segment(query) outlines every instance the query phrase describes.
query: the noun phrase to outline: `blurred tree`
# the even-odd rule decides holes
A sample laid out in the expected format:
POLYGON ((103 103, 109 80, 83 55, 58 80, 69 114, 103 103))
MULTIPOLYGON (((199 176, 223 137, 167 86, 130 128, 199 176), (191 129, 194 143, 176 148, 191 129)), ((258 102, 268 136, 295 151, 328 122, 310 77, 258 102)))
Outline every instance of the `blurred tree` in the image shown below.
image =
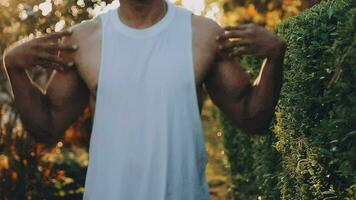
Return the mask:
MULTIPOLYGON (((74 180, 66 175, 70 174, 73 177, 84 177, 85 169, 85 157, 83 160, 79 155, 87 155, 79 153, 73 156, 77 150, 70 152, 62 152, 61 148, 66 144, 60 141, 55 148, 50 152, 53 154, 45 154, 45 146, 40 144, 36 144, 23 129, 18 115, 12 106, 12 102, 9 93, 9 86, 5 78, 4 73, 0 77, 0 105, 1 113, 0 117, 1 121, 0 132, 0 199, 76 199, 83 193, 83 188, 84 180, 74 180)), ((93 17, 96 13, 113 0, 78 0, 74 1, 66 0, 47 0, 43 1, 39 0, 0 0, 0 7, 0 54, 2 55, 6 47, 18 40, 35 37, 44 33, 49 33, 55 31, 60 31, 79 22, 93 17)), ((48 79, 48 75, 52 72, 41 69, 31 70, 31 75, 39 85, 43 85, 48 79)), ((75 134, 82 132, 82 126, 75 125, 67 132, 67 136, 72 137, 69 141, 73 142, 73 139, 83 137, 75 134)), ((83 119, 79 119, 80 123, 82 124, 83 119)))
MULTIPOLYGON (((282 157, 275 147, 277 139, 274 133, 271 130, 266 136, 256 137, 250 137, 241 132, 221 113, 221 122, 223 127, 224 139, 224 143, 231 170, 231 174, 232 184, 230 189, 233 199, 253 200, 254 199, 280 199, 281 193, 279 186, 280 182, 278 173, 280 172, 282 165, 281 166, 282 157)), ((222 0, 220 1, 208 1, 211 8, 218 5, 225 11, 224 15, 220 18, 222 24, 227 25, 234 25, 253 22, 272 30, 285 19, 291 16, 297 15, 300 11, 317 3, 318 1, 300 0, 222 0)), ((253 56, 242 56, 239 60, 245 68, 246 71, 253 80, 258 74, 262 60, 254 58, 253 56)))
POLYGON ((223 9, 225 13, 221 18, 221 23, 228 25, 232 25, 244 23, 254 22, 266 27, 271 30, 284 19, 290 16, 294 16, 300 12, 300 10, 303 10, 312 6, 319 2, 321 0, 217 0, 219 1, 211 0, 207 0, 208 6, 213 4, 217 4, 223 9))
MULTIPOLYGON (((78 199, 83 191, 83 187, 87 154, 78 149, 74 148, 69 151, 63 148, 64 146, 79 145, 88 145, 88 140, 82 126, 89 112, 67 131, 65 140, 58 143, 56 147, 50 150, 50 154, 46 153, 44 145, 34 143, 24 130, 18 116, 13 107, 9 93, 9 86, 4 76, 0 76, 0 169, 0 199, 78 199)), ((4 0, 0 0, 0 54, 12 43, 21 39, 31 38, 46 33, 62 30, 84 20, 91 18, 100 10, 112 0, 4 0)), ((311 6, 316 1, 298 0, 206 0, 207 5, 203 15, 216 15, 222 23, 230 25, 254 21, 271 29, 284 18, 298 13, 300 9, 311 6)), ((48 74, 52 72, 41 69, 33 69, 30 75, 42 86, 48 79, 48 74)), ((274 138, 261 139, 263 144, 259 141, 249 141, 245 144, 252 144, 264 151, 274 138)), ((252 149, 244 149, 243 152, 250 152, 252 149)), ((255 69, 247 69, 247 71, 253 73, 255 69)), ((258 179, 260 177, 246 177, 258 179)), ((245 168, 251 167, 238 165, 245 168)), ((177 0, 178 4, 183 0, 177 0)))

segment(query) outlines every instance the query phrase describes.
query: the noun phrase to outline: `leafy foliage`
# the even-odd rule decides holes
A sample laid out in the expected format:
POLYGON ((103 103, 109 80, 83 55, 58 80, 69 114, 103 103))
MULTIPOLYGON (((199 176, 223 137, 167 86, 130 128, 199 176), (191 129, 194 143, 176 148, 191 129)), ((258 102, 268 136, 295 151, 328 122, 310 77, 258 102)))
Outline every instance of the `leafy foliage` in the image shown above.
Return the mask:
POLYGON ((231 1, 223 1, 222 6, 227 13, 222 17, 222 22, 226 24, 236 24, 248 23, 253 22, 261 25, 271 30, 273 30, 277 24, 281 23, 282 20, 290 16, 297 15, 301 10, 311 6, 317 2, 317 0, 295 0, 291 1, 273 0, 235 0, 231 1))
MULTIPOLYGON (((66 149, 62 148, 64 146, 70 146, 73 142, 73 136, 80 138, 81 126, 74 125, 71 129, 67 131, 67 136, 72 137, 70 142, 65 141, 58 143, 56 147, 52 149, 40 144, 36 144, 24 129, 16 111, 12 106, 12 102, 9 96, 9 86, 2 73, 0 88, 0 183, 0 199, 80 199, 83 193, 83 189, 86 166, 87 165, 86 152, 82 152, 74 147, 66 149)), ((112 1, 90 0, 81 0, 75 1, 63 0, 53 1, 29 0, 25 1, 17 0, 2 0, 0 3, 0 31, 0 54, 2 55, 5 48, 16 41, 28 37, 33 37, 41 34, 55 31, 59 31, 94 16, 94 11, 103 7, 112 1)), ((31 73, 36 81, 40 84, 46 82, 48 76, 42 71, 34 71, 31 73)))
MULTIPOLYGON (((355 175, 356 163, 354 156, 356 152, 355 141, 355 115, 356 111, 355 82, 356 78, 355 65, 355 4, 353 0, 329 0, 295 18, 290 19, 278 28, 277 32, 288 42, 289 47, 286 57, 285 84, 276 116, 270 133, 265 136, 252 138, 240 132, 221 114, 221 120, 224 127, 224 143, 231 167, 233 184, 232 188, 234 198, 246 200, 258 198, 270 199, 355 199, 356 193, 355 175)), ((34 143, 24 130, 7 94, 8 86, 0 76, 1 127, 0 127, 0 199, 78 199, 82 196, 87 159, 87 153, 72 146, 82 127, 82 121, 66 132, 68 138, 49 151, 42 145, 34 143)), ((45 0, 0 0, 0 53, 13 42, 26 37, 33 37, 47 32, 58 31, 86 19, 93 17, 95 11, 112 1, 96 0, 45 0), (50 4, 52 12, 45 9, 50 4)), ((254 21, 271 29, 284 18, 298 13, 299 9, 312 4, 309 0, 282 1, 278 0, 207 0, 208 7, 218 4, 223 6, 227 12, 221 19, 226 25, 254 21)), ((256 76, 261 61, 252 57, 246 57, 242 60, 252 78, 256 76)), ((38 73, 42 76, 35 76, 36 81, 44 82, 42 73, 38 73)))
MULTIPOLYGON (((277 33, 284 38, 288 45, 285 61, 285 81, 272 129, 274 133, 264 137, 248 138, 232 127, 228 120, 223 117, 222 122, 225 126, 225 141, 228 154, 231 163, 235 186, 234 198, 239 199, 255 199, 259 196, 265 199, 356 199, 356 147, 355 143, 356 129, 356 83, 356 57, 356 2, 352 0, 340 0, 338 1, 325 1, 296 17, 290 18, 277 28, 277 33), (269 187, 260 187, 254 186, 253 191, 245 189, 246 184, 262 186, 264 182, 269 182, 274 185, 269 187), (253 183, 246 182, 251 177, 256 178, 253 183), (248 169, 242 169, 238 167, 247 165, 248 169), (262 147, 263 153, 259 152, 262 147), (260 143, 255 141, 265 141, 260 143)), ((252 65, 253 70, 257 65, 252 65)))

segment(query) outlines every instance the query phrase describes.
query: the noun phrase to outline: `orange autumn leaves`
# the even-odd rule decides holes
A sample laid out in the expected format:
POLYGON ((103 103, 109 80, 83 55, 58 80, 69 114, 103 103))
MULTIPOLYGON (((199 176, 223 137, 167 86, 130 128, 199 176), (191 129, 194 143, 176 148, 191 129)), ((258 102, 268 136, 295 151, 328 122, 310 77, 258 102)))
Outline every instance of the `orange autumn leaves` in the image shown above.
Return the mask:
POLYGON ((272 30, 284 19, 290 16, 293 16, 299 13, 302 5, 302 2, 299 0, 284 0, 281 4, 277 6, 272 3, 268 3, 266 11, 259 11, 254 4, 249 4, 245 6, 235 6, 232 10, 228 12, 223 15, 221 20, 223 24, 227 25, 240 24, 252 22, 262 25, 271 30, 272 30))

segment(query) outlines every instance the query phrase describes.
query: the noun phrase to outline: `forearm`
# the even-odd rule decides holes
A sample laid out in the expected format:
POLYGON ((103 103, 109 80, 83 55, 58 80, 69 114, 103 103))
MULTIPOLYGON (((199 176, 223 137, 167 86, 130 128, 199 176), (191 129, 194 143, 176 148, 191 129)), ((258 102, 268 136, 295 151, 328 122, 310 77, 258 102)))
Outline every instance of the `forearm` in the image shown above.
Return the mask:
POLYGON ((268 58, 264 61, 262 66, 258 77, 254 83, 250 92, 248 96, 248 112, 249 117, 255 125, 257 129, 263 129, 268 128, 270 121, 273 116, 275 111, 275 107, 278 101, 282 85, 283 79, 283 68, 284 50, 284 46, 274 57, 268 58))
POLYGON ((19 113, 22 121, 28 130, 32 133, 34 137, 38 138, 43 139, 48 136, 48 132, 50 128, 50 114, 48 106, 48 101, 46 96, 41 89, 32 83, 32 81, 24 69, 22 69, 13 65, 10 58, 5 54, 4 57, 4 69, 11 84, 11 88, 13 93, 14 105, 19 113))
POLYGON ((260 73, 254 84, 251 84, 245 72, 241 72, 241 67, 238 63, 228 64, 222 64, 216 72, 210 88, 215 100, 219 106, 235 123, 238 127, 249 133, 261 133, 268 128, 275 111, 275 107, 278 101, 283 79, 283 65, 284 55, 286 48, 286 43, 280 38, 271 32, 260 26, 253 24, 239 25, 241 26, 226 27, 221 35, 216 39, 219 43, 219 53, 225 57, 230 59, 236 56, 251 54, 263 58, 267 58, 261 68, 260 73))

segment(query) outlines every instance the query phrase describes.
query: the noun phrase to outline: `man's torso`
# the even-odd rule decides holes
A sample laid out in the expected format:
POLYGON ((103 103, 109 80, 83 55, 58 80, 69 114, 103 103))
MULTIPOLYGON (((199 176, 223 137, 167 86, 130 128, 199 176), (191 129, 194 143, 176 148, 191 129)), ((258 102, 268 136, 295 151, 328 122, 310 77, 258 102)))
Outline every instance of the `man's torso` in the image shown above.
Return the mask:
MULTIPOLYGON (((74 56, 78 72, 88 88, 90 92, 90 109, 93 113, 95 110, 96 98, 98 82, 99 72, 101 60, 102 27, 99 18, 91 20, 78 25, 73 28, 74 33, 72 42, 78 44, 79 49, 74 56)), ((202 107, 203 95, 203 87, 204 81, 210 70, 214 66, 213 63, 216 57, 216 45, 215 38, 220 29, 218 25, 210 20, 203 17, 193 15, 192 18, 193 58, 195 77, 197 91, 200 111, 202 107)))

